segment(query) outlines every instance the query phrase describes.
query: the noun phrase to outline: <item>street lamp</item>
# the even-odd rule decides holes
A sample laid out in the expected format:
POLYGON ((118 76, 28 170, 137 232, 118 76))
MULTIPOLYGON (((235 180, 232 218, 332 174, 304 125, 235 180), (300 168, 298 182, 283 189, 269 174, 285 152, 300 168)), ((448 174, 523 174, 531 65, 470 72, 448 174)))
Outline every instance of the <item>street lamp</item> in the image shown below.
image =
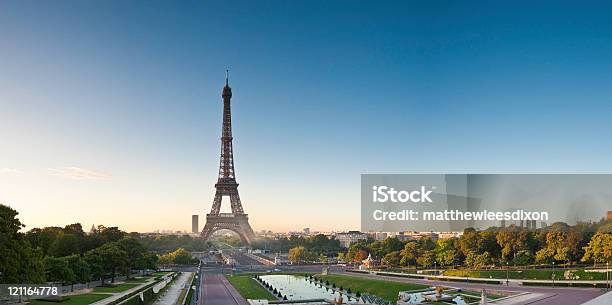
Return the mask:
POLYGON ((609 262, 610 261, 606 262, 606 278, 607 276, 606 283, 607 284, 606 287, 607 292, 610 288, 610 284, 609 267, 609 262))
POLYGON ((510 262, 506 261, 506 285, 509 286, 509 263, 510 262))
POLYGON ((555 285, 555 261, 553 261, 552 264, 552 286, 554 289, 555 285))
POLYGON ((437 263, 438 262, 434 261, 434 275, 437 276, 437 263))

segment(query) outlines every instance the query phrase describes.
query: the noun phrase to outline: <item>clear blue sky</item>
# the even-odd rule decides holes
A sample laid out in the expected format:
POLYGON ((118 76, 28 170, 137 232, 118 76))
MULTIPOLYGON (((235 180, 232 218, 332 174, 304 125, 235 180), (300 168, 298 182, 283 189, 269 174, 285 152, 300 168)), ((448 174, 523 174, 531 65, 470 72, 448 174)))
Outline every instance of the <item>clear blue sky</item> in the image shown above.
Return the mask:
POLYGON ((359 229, 359 179, 361 173, 407 173, 608 172, 612 169, 610 132, 612 127, 612 5, 601 2, 565 4, 558 1, 518 2, 513 3, 452 1, 234 1, 230 3, 153 1, 0 1, 0 152, 0 201, 17 208, 28 227, 76 222, 117 225, 127 230, 189 229, 191 213, 203 214, 211 209, 218 164, 222 106, 220 97, 225 67, 229 67, 232 87, 236 169, 242 199, 256 229, 359 229), (286 216, 272 221, 269 213, 286 216))

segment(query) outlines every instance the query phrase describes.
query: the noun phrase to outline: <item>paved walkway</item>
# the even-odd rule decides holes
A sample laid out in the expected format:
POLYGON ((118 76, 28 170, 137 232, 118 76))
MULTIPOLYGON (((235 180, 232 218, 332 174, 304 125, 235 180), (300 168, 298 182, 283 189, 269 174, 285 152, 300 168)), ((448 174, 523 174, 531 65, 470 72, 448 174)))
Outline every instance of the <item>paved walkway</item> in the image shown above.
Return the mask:
POLYGON ((111 296, 104 299, 91 304, 89 305, 105 305, 120 298, 145 286, 155 281, 154 280, 153 278, 152 278, 147 281, 141 284, 127 290, 120 292, 116 293, 112 293, 112 295, 111 296))
POLYGON ((172 286, 168 287, 165 291, 163 295, 159 296, 157 300, 152 305, 170 305, 177 304, 178 299, 183 289, 188 285, 187 281, 191 278, 192 272, 183 272, 172 284, 172 286))
POLYGON ((203 280, 201 282, 199 301, 201 305, 249 305, 248 303, 228 281, 223 275, 217 274, 204 274, 203 280))

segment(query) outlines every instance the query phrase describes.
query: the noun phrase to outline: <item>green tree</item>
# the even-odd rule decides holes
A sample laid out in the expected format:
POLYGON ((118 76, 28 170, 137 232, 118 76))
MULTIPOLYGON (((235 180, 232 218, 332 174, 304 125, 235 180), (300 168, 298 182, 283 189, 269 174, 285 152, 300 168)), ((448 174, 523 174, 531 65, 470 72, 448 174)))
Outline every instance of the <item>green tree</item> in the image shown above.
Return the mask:
POLYGON ((397 266, 400 264, 401 254, 400 256, 400 251, 393 251, 388 253, 382 258, 381 262, 385 265, 390 266, 397 266))
POLYGON ((187 265, 191 264, 195 261, 194 260, 190 252, 189 252, 183 248, 178 248, 174 253, 174 263, 178 265, 187 265))
POLYGON ((404 266, 416 265, 416 260, 418 256, 419 252, 419 246, 417 242, 413 241, 410 241, 406 243, 404 247, 400 253, 401 257, 400 263, 403 267, 404 266))
POLYGON ((486 251, 478 255, 477 256, 475 262, 477 267, 481 268, 492 264, 492 260, 491 256, 488 251, 487 253, 486 251))
POLYGON ((95 279, 99 279, 103 281, 105 274, 104 263, 102 258, 97 251, 88 251, 84 256, 84 260, 87 264, 89 268, 91 276, 95 279))
POLYGON ((433 266, 436 258, 435 253, 433 250, 425 250, 427 251, 423 251, 417 259, 416 261, 420 266, 427 267, 433 266))
POLYGON ((68 262, 65 258, 58 258, 50 256, 46 256, 44 260, 46 280, 51 282, 68 283, 73 283, 76 279, 74 272, 70 268, 68 262))
POLYGON ((105 273, 111 275, 111 282, 114 282, 115 276, 119 273, 126 274, 128 269, 128 254, 121 248, 117 242, 109 242, 111 243, 106 243, 99 247, 91 251, 91 255, 96 255, 100 257, 101 261, 102 268, 105 273))
MULTIPOLYGON (((449 266, 453 266, 458 263, 458 254, 457 250, 453 249, 450 249, 443 251, 436 254, 437 260, 440 264, 440 265, 449 266)), ((484 252, 487 253, 489 252, 484 252)))
POLYGON ((68 265, 72 272, 75 276, 73 283, 84 283, 90 280, 90 276, 91 272, 90 267, 86 260, 78 254, 75 254, 70 256, 64 257, 68 265))
POLYGON ((146 249, 140 242, 134 238, 130 237, 125 238, 121 239, 118 243, 122 250, 126 252, 128 260, 128 266, 129 270, 145 269, 145 257, 146 249))
POLYGON ((451 238, 452 239, 439 239, 436 243, 435 249, 434 250, 436 254, 436 258, 437 262, 441 265, 447 266, 456 264, 458 261, 458 253, 455 247, 455 239, 451 238))
POLYGON ((172 254, 173 253, 166 253, 168 254, 161 255, 158 260, 158 264, 162 266, 166 266, 174 264, 174 258, 172 254))
POLYGON ((597 232, 591 239, 588 244, 584 249, 585 253, 581 260, 581 261, 586 262, 593 262, 593 264, 609 262, 612 260, 612 233, 601 232, 597 232))
POLYGON ((512 259, 513 264, 521 266, 526 265, 532 264, 533 262, 533 256, 529 250, 519 250, 514 256, 513 261, 512 259))
POLYGON ((289 250, 288 259, 289 261, 294 264, 298 264, 304 261, 306 252, 305 248, 303 246, 299 246, 297 247, 292 248, 289 250))
POLYGON ((346 257, 347 262, 351 261, 354 262, 361 263, 361 260, 365 259, 365 257, 360 259, 356 257, 361 251, 365 252, 367 258, 367 253, 371 250, 368 248, 368 244, 371 244, 366 241, 360 241, 358 242, 353 243, 349 246, 348 251, 346 257))
POLYGON ((509 260, 515 257, 518 252, 522 250, 529 250, 533 240, 533 236, 531 236, 529 232, 516 227, 512 226, 499 231, 496 236, 497 242, 501 248, 501 258, 504 260, 509 260))
POLYGON ((80 253, 81 248, 78 237, 73 234, 62 232, 57 235, 57 237, 51 245, 48 251, 48 255, 59 257, 61 257, 80 253))
POLYGON ((150 252, 146 252, 144 255, 144 263, 145 261, 144 269, 155 269, 158 263, 159 257, 157 254, 150 252))
POLYGON ((545 264, 549 264, 553 262, 554 260, 555 252, 554 250, 547 247, 542 249, 541 249, 536 252, 535 259, 536 263, 545 264))
POLYGON ((469 251, 465 259, 465 264, 470 267, 473 268, 477 268, 477 258, 478 254, 474 253, 476 252, 469 251))
POLYGON ((421 249, 425 251, 434 250, 436 244, 433 241, 430 236, 421 236, 423 237, 419 238, 419 245, 421 249))
POLYGON ((62 233, 62 229, 59 227, 46 227, 41 229, 39 228, 35 228, 31 230, 26 233, 26 237, 32 246, 41 250, 43 255, 50 255, 49 251, 53 245, 62 233))
POLYGON ((466 256, 465 263, 469 266, 473 268, 482 268, 484 267, 492 264, 492 260, 491 255, 487 252, 486 251, 480 254, 476 254, 475 252, 471 252, 466 256))
POLYGON ((18 212, 7 206, 0 204, 0 283, 28 283, 32 284, 44 282, 44 267, 42 259, 42 252, 33 249, 23 233, 18 232, 24 226, 17 217, 18 212))

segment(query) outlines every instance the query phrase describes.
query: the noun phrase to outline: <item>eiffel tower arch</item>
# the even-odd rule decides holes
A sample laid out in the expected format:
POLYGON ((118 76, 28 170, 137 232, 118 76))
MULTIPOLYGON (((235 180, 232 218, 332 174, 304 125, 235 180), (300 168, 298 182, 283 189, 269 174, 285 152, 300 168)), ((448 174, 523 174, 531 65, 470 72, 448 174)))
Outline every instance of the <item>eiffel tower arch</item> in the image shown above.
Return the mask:
POLYGON ((230 230, 238 234, 244 243, 250 245, 254 238, 254 233, 248 221, 248 215, 244 213, 238 190, 238 183, 236 182, 233 155, 231 121, 231 111, 230 102, 232 95, 231 89, 228 83, 228 74, 226 70, 226 82, 222 92, 223 103, 224 105, 221 144, 221 153, 218 180, 215 186, 216 191, 211 212, 206 215, 206 223, 201 233, 202 240, 206 242, 213 232, 223 229, 230 230), (220 213, 223 197, 229 197, 231 208, 231 213, 220 213))

